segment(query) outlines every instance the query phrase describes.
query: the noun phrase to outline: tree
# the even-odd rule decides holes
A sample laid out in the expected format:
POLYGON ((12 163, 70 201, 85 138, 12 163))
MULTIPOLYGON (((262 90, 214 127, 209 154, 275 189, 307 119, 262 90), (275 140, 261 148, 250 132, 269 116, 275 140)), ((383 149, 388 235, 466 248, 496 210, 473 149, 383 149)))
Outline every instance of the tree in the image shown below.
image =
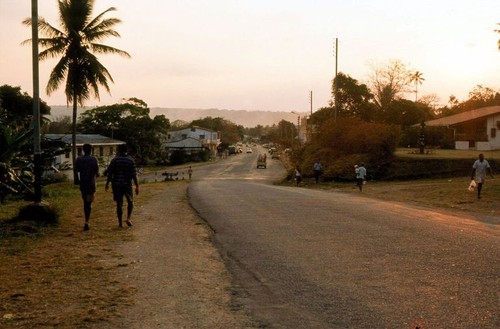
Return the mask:
POLYGON ((477 85, 473 90, 469 92, 468 99, 464 101, 460 102, 455 96, 451 96, 447 107, 440 109, 440 116, 447 116, 463 112, 472 110, 483 107, 492 106, 496 106, 500 105, 500 92, 491 88, 481 85, 477 85))
MULTIPOLYGON (((33 148, 33 129, 31 125, 33 113, 33 98, 21 91, 20 87, 14 87, 6 85, 0 87, 0 204, 7 194, 23 194, 32 196, 34 179, 32 162, 33 148)), ((56 155, 62 153, 67 150, 64 143, 58 143, 44 142, 42 158, 42 162, 48 162, 56 155)), ((40 114, 50 114, 50 109, 45 102, 40 101, 40 114)))
POLYGON ((374 67, 370 79, 371 90, 374 96, 375 103, 379 109, 383 112, 387 109, 391 102, 396 99, 401 97, 403 93, 408 91, 410 83, 410 72, 402 62, 398 60, 392 60, 384 66, 374 67))
POLYGON ((338 116, 346 116, 357 117, 364 120, 368 120, 373 118, 373 109, 371 101, 373 100, 373 94, 371 94, 368 88, 365 84, 359 84, 357 80, 343 73, 338 73, 332 85, 332 94, 336 102, 338 116))
MULTIPOLYGON (((73 104, 72 147, 72 162, 76 161, 76 144, 77 104, 83 106, 85 101, 90 98, 90 93, 99 100, 99 86, 104 87, 109 94, 110 90, 108 81, 114 82, 111 76, 105 67, 100 63, 95 54, 116 54, 126 57, 131 57, 127 52, 99 43, 104 39, 111 36, 117 37, 121 36, 113 28, 121 20, 114 18, 104 18, 104 15, 111 11, 116 11, 114 7, 109 8, 94 18, 91 17, 93 10, 94 0, 58 0, 61 29, 57 29, 42 18, 38 22, 38 28, 45 37, 39 39, 39 44, 44 50, 39 53, 39 60, 61 57, 59 61, 51 72, 46 89, 48 96, 58 88, 65 79, 65 91, 67 102, 73 104)), ((24 25, 32 26, 31 17, 23 21, 24 25)), ((74 172, 74 183, 79 182, 75 167, 74 172)))
POLYGON ((433 109, 425 104, 404 99, 399 99, 394 101, 393 101, 385 113, 382 121, 391 124, 395 124, 405 128, 433 118, 433 109))
MULTIPOLYGON (((10 126, 16 128, 22 127, 27 128, 31 125, 33 113, 33 99, 26 92, 22 92, 20 87, 15 87, 8 85, 0 86, 0 124, 10 126)), ((44 101, 40 101, 40 114, 45 115, 50 114, 50 108, 44 101)))
POLYGON ((424 80, 425 82, 425 78, 423 78, 423 76, 422 72, 418 71, 415 71, 410 77, 410 81, 415 83, 415 91, 414 89, 415 95, 415 102, 417 102, 418 98, 418 87, 419 83, 421 85, 424 80))
POLYGON ((285 120, 281 120, 278 124, 277 129, 277 138, 276 142, 285 147, 292 147, 293 143, 297 136, 297 130, 294 124, 290 122, 285 120))
POLYGON ((49 122, 46 123, 43 127, 43 132, 47 134, 67 134, 71 133, 72 125, 70 116, 63 115, 57 117, 53 120, 49 122))
POLYGON ((119 104, 99 107, 88 110, 80 115, 79 128, 83 133, 101 134, 106 136, 125 141, 129 148, 131 155, 136 157, 143 164, 147 163, 150 159, 155 158, 161 153, 160 136, 166 135, 170 126, 169 120, 163 115, 158 115, 151 119, 150 116, 150 111, 145 102, 136 98, 131 98, 119 104))
POLYGON ((224 145, 228 146, 237 142, 243 140, 244 134, 244 128, 228 120, 218 117, 214 118, 210 117, 206 117, 204 118, 192 121, 190 125, 193 126, 197 126, 212 130, 220 133, 220 138, 224 145))

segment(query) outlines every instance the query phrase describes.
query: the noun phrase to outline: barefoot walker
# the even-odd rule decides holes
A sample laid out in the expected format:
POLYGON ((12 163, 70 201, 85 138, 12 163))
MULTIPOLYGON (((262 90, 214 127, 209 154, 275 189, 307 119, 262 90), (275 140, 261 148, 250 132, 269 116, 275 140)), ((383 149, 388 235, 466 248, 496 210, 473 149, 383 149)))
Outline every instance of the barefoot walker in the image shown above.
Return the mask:
POLYGON ((78 180, 83 201, 83 205, 85 218, 85 222, 83 230, 85 231, 89 230, 89 222, 93 200, 96 190, 96 178, 99 172, 97 159, 91 155, 92 147, 90 144, 83 144, 83 150, 84 154, 80 156, 76 159, 75 166, 78 173, 78 180))
POLYGON ((484 159, 484 155, 483 154, 479 154, 479 159, 474 162, 472 171, 471 176, 471 180, 475 179, 477 186, 477 196, 479 200, 481 197, 481 192, 485 177, 486 177, 487 171, 491 177, 492 178, 494 177, 493 176, 491 168, 487 160, 484 159))
POLYGON ((122 208, 123 204, 123 197, 125 197, 127 201, 127 216, 126 223, 128 226, 132 226, 130 219, 133 208, 132 179, 135 185, 135 195, 139 194, 139 188, 135 163, 131 157, 127 155, 127 146, 124 144, 118 146, 118 152, 117 157, 113 158, 107 170, 107 181, 104 189, 108 192, 109 184, 111 181, 114 201, 116 202, 116 209, 119 227, 122 227, 122 216, 123 212, 122 208))

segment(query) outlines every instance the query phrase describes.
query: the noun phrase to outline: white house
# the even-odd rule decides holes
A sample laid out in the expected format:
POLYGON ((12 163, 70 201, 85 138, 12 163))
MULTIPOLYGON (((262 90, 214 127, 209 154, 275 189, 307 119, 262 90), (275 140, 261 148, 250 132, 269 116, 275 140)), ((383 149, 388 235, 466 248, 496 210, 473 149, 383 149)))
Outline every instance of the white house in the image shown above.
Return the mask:
MULTIPOLYGON (((82 155, 82 146, 87 143, 93 146, 92 154, 98 158, 99 164, 104 166, 107 165, 116 154, 117 146, 121 144, 125 144, 125 142, 96 134, 77 134, 76 138, 77 156, 82 155)), ((60 140, 70 145, 72 142, 72 134, 45 134, 43 137, 50 140, 60 140)), ((71 150, 67 153, 56 156, 55 163, 56 167, 66 162, 71 164, 71 150)))
POLYGON ((210 150, 212 155, 216 155, 217 146, 220 144, 219 133, 208 129, 195 126, 192 127, 169 131, 167 135, 167 141, 164 145, 165 148, 170 155, 173 150, 183 149, 189 154, 195 151, 199 151, 205 148, 210 150))
POLYGON ((444 126, 453 129, 456 149, 494 150, 500 150, 500 106, 491 106, 477 109, 425 122, 425 126, 444 126))

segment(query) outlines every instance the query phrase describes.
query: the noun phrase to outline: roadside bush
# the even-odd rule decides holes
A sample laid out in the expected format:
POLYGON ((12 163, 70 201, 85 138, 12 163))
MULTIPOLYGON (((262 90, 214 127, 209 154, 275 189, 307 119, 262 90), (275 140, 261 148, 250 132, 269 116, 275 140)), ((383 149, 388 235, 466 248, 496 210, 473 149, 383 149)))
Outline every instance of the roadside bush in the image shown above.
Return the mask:
POLYGON ((174 150, 170 156, 169 160, 169 164, 172 165, 178 165, 183 164, 187 162, 187 158, 186 154, 184 150, 174 150))
POLYGON ((42 183, 45 185, 49 184, 65 182, 68 181, 68 177, 62 172, 47 172, 49 173, 44 173, 42 176, 42 183))
POLYGON ((354 118, 340 118, 336 120, 332 119, 328 120, 318 128, 318 132, 313 137, 310 143, 306 146, 301 164, 305 176, 313 176, 313 165, 316 160, 320 160, 323 166, 323 180, 328 181, 334 180, 338 181, 355 180, 353 165, 365 162, 370 178, 377 178, 384 175, 396 149, 400 132, 399 128, 387 124, 367 122, 354 118))
MULTIPOLYGON (((453 130, 446 127, 425 127, 424 130, 425 146, 435 148, 449 149, 453 149, 454 145, 453 130)), ((409 127, 402 132, 399 145, 402 147, 419 148, 420 127, 409 127)))
POLYGON ((58 226, 59 222, 60 215, 57 209, 47 204, 41 203, 37 204, 30 204, 23 207, 19 210, 19 215, 12 221, 17 223, 22 222, 31 222, 36 223, 37 226, 58 226))
MULTIPOLYGON (((442 178, 466 176, 470 175, 472 167, 472 163, 471 159, 429 159, 407 158, 395 157, 388 167, 388 169, 385 174, 380 178, 387 180, 404 180, 428 178, 442 178)), ((491 166, 494 168, 498 165, 495 160, 488 160, 491 166)))

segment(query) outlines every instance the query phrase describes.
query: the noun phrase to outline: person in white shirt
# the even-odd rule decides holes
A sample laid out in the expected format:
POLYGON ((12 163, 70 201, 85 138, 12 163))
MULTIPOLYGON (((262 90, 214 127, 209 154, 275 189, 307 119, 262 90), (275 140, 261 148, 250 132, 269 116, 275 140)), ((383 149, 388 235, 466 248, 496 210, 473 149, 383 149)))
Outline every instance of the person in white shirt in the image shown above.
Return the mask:
POLYGON ((316 184, 320 183, 319 182, 319 178, 321 174, 322 168, 322 166, 319 160, 318 160, 314 163, 313 167, 314 175, 316 184))
POLYGON ((475 179, 477 186, 477 196, 479 200, 481 197, 481 193, 483 184, 487 173, 493 178, 493 176, 491 168, 487 160, 484 159, 483 153, 479 154, 479 159, 474 162, 472 169, 471 176, 471 180, 475 179))
POLYGON ((357 185, 360 191, 362 191, 362 187, 366 178, 366 174, 367 174, 365 166, 364 168, 364 163, 360 163, 362 164, 358 167, 356 164, 355 169, 356 176, 357 184, 357 185))

